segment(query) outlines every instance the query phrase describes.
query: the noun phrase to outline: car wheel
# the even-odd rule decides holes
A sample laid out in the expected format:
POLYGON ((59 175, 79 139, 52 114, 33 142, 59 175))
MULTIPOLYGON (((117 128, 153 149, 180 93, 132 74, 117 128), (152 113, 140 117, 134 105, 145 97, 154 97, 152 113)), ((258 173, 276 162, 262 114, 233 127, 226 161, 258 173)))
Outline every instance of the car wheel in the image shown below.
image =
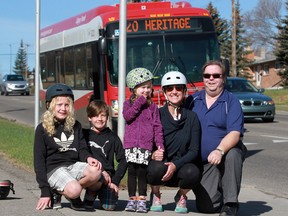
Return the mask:
POLYGON ((26 92, 26 95, 29 96, 30 94, 30 92, 26 92))
POLYGON ((274 121, 274 117, 270 117, 272 118, 263 118, 261 119, 265 122, 273 122, 274 121))

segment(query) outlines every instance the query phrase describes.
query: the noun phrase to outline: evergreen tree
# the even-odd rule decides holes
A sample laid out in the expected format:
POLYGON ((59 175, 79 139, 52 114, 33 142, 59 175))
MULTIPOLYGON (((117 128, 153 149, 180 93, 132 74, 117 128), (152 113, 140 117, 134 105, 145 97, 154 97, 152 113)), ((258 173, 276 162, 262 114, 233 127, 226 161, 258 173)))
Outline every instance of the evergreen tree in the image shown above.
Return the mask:
POLYGON ((220 48, 220 54, 222 58, 229 59, 229 58, 231 54, 231 31, 229 27, 228 22, 226 19, 222 19, 219 14, 218 10, 213 5, 211 1, 206 8, 208 10, 211 15, 217 34, 219 44, 220 48))
POLYGON ((23 40, 21 40, 19 49, 18 50, 16 57, 14 66, 13 68, 13 72, 16 74, 22 74, 25 78, 26 76, 24 75, 27 75, 29 71, 29 69, 27 63, 27 50, 25 49, 23 40))
MULTIPOLYGON (((279 75, 282 79, 283 85, 286 86, 288 85, 288 15, 285 15, 285 18, 281 20, 282 25, 279 25, 278 28, 280 32, 278 36, 276 39, 278 43, 277 48, 275 53, 276 57, 276 61, 279 62, 282 67, 283 68, 279 71, 279 75)), ((288 11, 288 1, 285 2, 286 6, 286 10, 288 11)))

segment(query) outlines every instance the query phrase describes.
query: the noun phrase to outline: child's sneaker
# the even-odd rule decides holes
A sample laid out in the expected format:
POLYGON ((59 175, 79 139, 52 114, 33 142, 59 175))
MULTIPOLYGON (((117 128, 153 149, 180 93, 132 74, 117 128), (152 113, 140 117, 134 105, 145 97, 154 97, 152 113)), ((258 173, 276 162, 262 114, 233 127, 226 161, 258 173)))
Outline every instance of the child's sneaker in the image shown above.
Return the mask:
POLYGON ((98 192, 98 196, 100 203, 101 208, 108 211, 112 211, 115 210, 118 202, 118 194, 115 190, 110 188, 107 186, 103 186, 98 192))
POLYGON ((160 193, 156 195, 156 194, 151 193, 150 196, 150 201, 151 205, 150 207, 150 211, 157 212, 162 212, 163 210, 163 208, 161 202, 161 195, 160 193))
POLYGON ((131 212, 135 212, 137 207, 137 200, 130 199, 129 201, 128 199, 128 202, 126 206, 125 211, 131 212))
POLYGON ((61 199, 62 195, 58 193, 59 192, 53 190, 52 199, 52 208, 54 209, 58 209, 62 208, 61 203, 61 199))
POLYGON ((175 203, 176 201, 176 205, 175 212, 178 213, 188 213, 188 210, 186 205, 187 201, 187 196, 183 195, 179 196, 177 193, 175 197, 174 196, 175 203))
POLYGON ((70 199, 66 197, 66 199, 70 202, 71 206, 71 210, 72 209, 76 211, 84 211, 86 210, 84 204, 81 199, 80 197, 79 197, 75 199, 70 199))
POLYGON ((146 202, 146 200, 140 200, 142 199, 138 200, 137 205, 137 207, 136 212, 141 213, 147 213, 146 202))
POLYGON ((89 211, 93 211, 95 210, 94 207, 94 202, 97 196, 96 192, 94 192, 88 191, 87 188, 84 196, 84 201, 83 201, 85 209, 89 211))

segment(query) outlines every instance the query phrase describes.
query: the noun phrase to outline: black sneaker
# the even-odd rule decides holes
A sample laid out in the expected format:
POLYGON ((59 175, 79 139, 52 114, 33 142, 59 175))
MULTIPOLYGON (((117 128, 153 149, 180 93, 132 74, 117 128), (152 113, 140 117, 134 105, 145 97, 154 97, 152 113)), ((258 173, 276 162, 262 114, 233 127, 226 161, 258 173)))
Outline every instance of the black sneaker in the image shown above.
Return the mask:
POLYGON ((84 199, 83 203, 84 201, 84 206, 87 211, 95 211, 94 205, 94 201, 84 199))
POLYGON ((239 207, 238 203, 227 203, 225 204, 224 204, 220 212, 220 215, 218 216, 237 216, 238 209, 239 207))
POLYGON ((86 189, 86 191, 84 197, 84 205, 87 211, 95 211, 94 206, 94 202, 97 196, 97 193, 96 192, 92 192, 86 189))
POLYGON ((54 209, 58 209, 62 208, 61 203, 61 197, 63 196, 56 191, 53 191, 52 198, 52 208, 54 209))
POLYGON ((75 199, 72 199, 66 198, 70 203, 71 204, 71 208, 76 211, 84 211, 86 210, 85 206, 80 197, 79 197, 75 199))

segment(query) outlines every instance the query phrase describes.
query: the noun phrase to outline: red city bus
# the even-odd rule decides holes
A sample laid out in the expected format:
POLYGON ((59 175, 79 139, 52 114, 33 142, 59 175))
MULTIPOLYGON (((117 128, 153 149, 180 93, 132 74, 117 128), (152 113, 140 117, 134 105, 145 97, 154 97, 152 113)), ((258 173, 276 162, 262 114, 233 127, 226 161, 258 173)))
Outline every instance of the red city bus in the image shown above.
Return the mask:
MULTIPOLYGON (((44 110, 45 91, 49 85, 56 83, 64 83, 72 87, 75 97, 75 106, 77 118, 85 128, 89 125, 86 115, 86 108, 89 98, 93 94, 100 100, 104 100, 109 105, 113 122, 118 118, 118 75, 119 69, 118 65, 119 41, 119 14, 120 4, 112 6, 101 6, 47 27, 41 30, 40 49, 41 87, 40 94, 41 106, 40 110, 44 110)), ((154 73, 154 101, 160 106, 166 103, 160 88, 162 76, 169 71, 180 71, 187 77, 189 94, 203 87, 201 68, 206 61, 214 59, 220 59, 217 37, 212 20, 208 11, 203 9, 192 7, 188 2, 180 2, 173 4, 169 2, 145 2, 141 3, 127 3, 127 58, 126 66, 127 72, 136 67, 145 67, 154 73)), ((127 89, 126 94, 129 98, 129 90, 127 89)))

